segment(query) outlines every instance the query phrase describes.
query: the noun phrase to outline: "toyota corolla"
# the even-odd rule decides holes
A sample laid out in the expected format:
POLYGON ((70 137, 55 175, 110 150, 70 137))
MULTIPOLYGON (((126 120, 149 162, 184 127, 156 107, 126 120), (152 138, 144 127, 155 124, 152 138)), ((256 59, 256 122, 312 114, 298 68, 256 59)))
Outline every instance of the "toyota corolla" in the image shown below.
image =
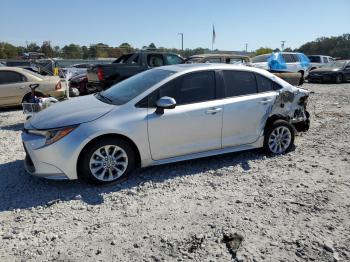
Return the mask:
POLYGON ((55 105, 34 116, 26 122, 22 137, 26 153, 25 168, 32 175, 53 179, 81 179, 100 184, 120 181, 126 178, 135 168, 156 165, 238 151, 263 147, 268 154, 284 154, 293 148, 295 132, 309 130, 309 115, 305 108, 309 92, 303 89, 293 86, 264 70, 242 66, 219 64, 185 64, 161 67, 138 74, 113 86, 107 90, 96 94, 72 99, 55 105))

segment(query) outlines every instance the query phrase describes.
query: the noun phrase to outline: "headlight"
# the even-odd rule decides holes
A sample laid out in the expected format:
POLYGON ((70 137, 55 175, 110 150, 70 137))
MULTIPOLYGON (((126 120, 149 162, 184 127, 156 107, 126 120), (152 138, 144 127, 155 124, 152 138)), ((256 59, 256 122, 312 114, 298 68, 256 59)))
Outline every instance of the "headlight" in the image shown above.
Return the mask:
POLYGON ((72 127, 67 127, 55 129, 47 130, 28 130, 28 133, 32 134, 46 137, 45 145, 49 145, 59 140, 67 135, 74 130, 77 126, 70 126, 72 127))

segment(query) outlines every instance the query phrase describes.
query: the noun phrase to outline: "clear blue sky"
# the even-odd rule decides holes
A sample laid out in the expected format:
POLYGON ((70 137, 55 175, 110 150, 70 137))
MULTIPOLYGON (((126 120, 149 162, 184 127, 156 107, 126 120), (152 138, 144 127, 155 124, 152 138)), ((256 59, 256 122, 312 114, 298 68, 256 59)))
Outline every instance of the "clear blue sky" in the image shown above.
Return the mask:
POLYGON ((179 32, 184 32, 184 48, 206 47, 211 48, 212 25, 215 24, 216 40, 214 47, 223 50, 243 50, 246 42, 249 50, 254 50, 262 46, 266 46, 274 48, 280 47, 280 40, 286 40, 285 47, 295 48, 306 42, 322 36, 335 36, 350 32, 350 0, 215 0, 138 0, 59 0, 55 1, 43 0, 13 0, 0 2, 0 41, 6 41, 16 45, 25 45, 26 41, 40 44, 45 40, 51 40, 52 44, 62 46, 71 43, 83 45, 88 45, 100 42, 116 47, 125 41, 138 48, 153 42, 158 46, 181 48, 179 32))

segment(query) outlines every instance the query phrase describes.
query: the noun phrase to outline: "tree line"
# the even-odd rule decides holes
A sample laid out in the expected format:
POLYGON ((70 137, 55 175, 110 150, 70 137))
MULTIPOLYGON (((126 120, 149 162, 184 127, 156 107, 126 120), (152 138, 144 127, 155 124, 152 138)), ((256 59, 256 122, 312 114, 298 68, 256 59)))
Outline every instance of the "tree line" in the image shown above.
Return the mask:
MULTIPOLYGON (((52 46, 50 41, 44 41, 41 46, 35 43, 30 43, 25 46, 15 46, 9 43, 4 42, 0 42, 0 59, 11 59, 20 58, 24 52, 37 52, 44 53, 47 57, 52 58, 58 57, 68 59, 86 59, 114 57, 115 58, 127 53, 129 53, 139 49, 133 47, 128 43, 123 43, 115 48, 102 43, 95 44, 90 46, 71 44, 63 46, 62 48, 58 46, 52 46)), ((285 48, 284 51, 295 51, 302 52, 308 55, 319 54, 342 58, 350 58, 350 34, 345 34, 335 37, 324 37, 318 38, 314 41, 308 42, 293 50, 290 48, 285 48)), ((177 53, 185 57, 197 54, 210 53, 209 49, 200 47, 193 49, 187 49, 183 50, 174 48, 157 47, 158 50, 177 53)), ((254 51, 251 55, 257 55, 270 53, 280 49, 273 49, 269 47, 262 47, 254 51)), ((156 48, 155 44, 152 43, 147 46, 143 46, 143 48, 156 48)))

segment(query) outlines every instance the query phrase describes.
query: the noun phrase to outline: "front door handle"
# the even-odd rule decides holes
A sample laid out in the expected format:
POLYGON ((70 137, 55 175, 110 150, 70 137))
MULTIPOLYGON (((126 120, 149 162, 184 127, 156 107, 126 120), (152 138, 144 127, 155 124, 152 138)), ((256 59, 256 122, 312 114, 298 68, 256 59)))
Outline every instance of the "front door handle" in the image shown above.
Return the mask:
POLYGON ((261 100, 260 103, 266 105, 264 104, 268 104, 273 101, 271 100, 273 99, 263 99, 265 100, 261 100))
POLYGON ((27 87, 25 86, 20 86, 19 89, 25 89, 27 87))
POLYGON ((206 114, 210 114, 213 115, 223 110, 221 109, 223 108, 211 108, 207 110, 206 109, 206 114))

